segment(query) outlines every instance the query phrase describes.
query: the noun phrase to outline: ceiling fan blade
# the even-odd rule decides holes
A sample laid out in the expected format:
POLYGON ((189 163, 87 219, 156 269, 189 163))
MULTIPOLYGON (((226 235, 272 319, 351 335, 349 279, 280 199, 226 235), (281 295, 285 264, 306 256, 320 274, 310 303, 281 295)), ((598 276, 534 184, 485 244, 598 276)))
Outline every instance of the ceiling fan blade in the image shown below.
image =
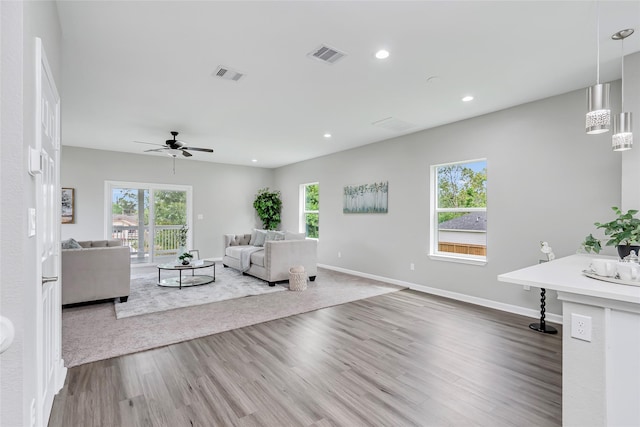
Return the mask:
POLYGON ((144 150, 144 152, 161 152, 167 150, 164 148, 157 148, 159 149, 154 149, 144 150))
POLYGON ((184 150, 180 150, 182 151, 182 155, 185 157, 191 157, 192 155, 192 154, 188 152, 183 149, 184 150))
POLYGON ((182 147, 183 150, 188 150, 205 152, 212 153, 215 151, 212 149, 207 148, 189 147, 182 147))
POLYGON ((154 145, 162 147, 165 145, 162 144, 152 143, 140 141, 132 141, 135 143, 139 143, 151 145, 154 145))

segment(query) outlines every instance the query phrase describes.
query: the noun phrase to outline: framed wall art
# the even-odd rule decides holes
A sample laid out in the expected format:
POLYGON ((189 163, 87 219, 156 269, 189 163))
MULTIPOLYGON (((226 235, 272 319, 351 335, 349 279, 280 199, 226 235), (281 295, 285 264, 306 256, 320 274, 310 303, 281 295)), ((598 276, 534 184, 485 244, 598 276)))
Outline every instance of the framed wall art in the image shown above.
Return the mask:
POLYGON ((388 181, 377 183, 345 186, 343 193, 343 213, 388 213, 388 181))
POLYGON ((61 195, 61 220, 62 224, 71 224, 75 222, 74 209, 75 196, 74 195, 74 188, 62 188, 61 195))

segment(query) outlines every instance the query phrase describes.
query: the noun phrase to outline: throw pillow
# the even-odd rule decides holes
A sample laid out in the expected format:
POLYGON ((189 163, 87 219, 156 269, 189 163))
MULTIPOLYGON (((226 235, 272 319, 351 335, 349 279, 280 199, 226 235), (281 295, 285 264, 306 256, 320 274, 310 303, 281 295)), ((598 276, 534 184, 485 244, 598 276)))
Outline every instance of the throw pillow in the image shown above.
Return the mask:
POLYGON ((264 230, 256 230, 256 238, 253 244, 255 246, 260 247, 264 246, 264 243, 266 238, 267 232, 264 230))
POLYGON ((266 230, 254 229, 256 228, 254 228, 251 234, 251 239, 250 237, 249 245, 254 245, 255 247, 255 243, 258 231, 262 231, 266 232, 266 230))
POLYGON ((280 231, 268 230, 266 236, 265 241, 279 241, 284 240, 284 233, 280 231))
POLYGON ((288 231, 286 231, 285 234, 285 239, 283 240, 305 240, 306 238, 306 234, 304 233, 296 233, 288 231))
POLYGON ((75 239, 71 238, 69 239, 61 242, 61 248, 64 249, 81 249, 82 247, 75 239))

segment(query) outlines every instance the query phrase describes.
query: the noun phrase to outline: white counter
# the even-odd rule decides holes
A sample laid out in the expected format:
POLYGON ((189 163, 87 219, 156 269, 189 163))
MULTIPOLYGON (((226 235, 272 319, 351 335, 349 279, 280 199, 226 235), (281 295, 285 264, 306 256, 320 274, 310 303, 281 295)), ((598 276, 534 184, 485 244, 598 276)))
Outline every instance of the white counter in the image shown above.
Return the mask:
POLYGON ((617 258, 591 255, 574 255, 499 275, 497 280, 522 285, 526 285, 569 293, 640 304, 640 286, 621 285, 594 279, 585 276, 580 273, 588 267, 591 259, 596 258, 606 258, 614 260, 617 258))
POLYGON ((556 290, 563 305, 563 426, 640 426, 640 287, 612 283, 590 278, 582 274, 593 258, 616 258, 591 255, 574 255, 500 275, 497 279, 504 282, 556 290), (572 319, 574 314, 588 317, 592 323, 592 336, 590 342, 571 337, 572 319))

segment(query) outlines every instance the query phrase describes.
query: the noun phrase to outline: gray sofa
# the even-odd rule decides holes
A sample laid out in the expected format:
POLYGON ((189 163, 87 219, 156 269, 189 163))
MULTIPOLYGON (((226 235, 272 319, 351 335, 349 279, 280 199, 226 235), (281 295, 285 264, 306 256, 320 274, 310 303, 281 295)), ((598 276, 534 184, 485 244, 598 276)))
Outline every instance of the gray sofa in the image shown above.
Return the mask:
POLYGON ((115 298, 119 297, 121 302, 127 302, 130 290, 130 250, 128 246, 122 246, 122 242, 118 240, 101 240, 97 241, 78 241, 82 248, 76 249, 61 249, 61 265, 62 304, 66 305, 115 298))
MULTIPOLYGON (((307 275, 311 281, 315 280, 317 273, 317 241, 315 240, 296 237, 295 240, 288 240, 266 241, 261 249, 250 245, 252 234, 226 234, 224 238, 224 252, 223 263, 224 267, 232 267, 268 282, 270 286, 274 286, 276 282, 289 280, 289 268, 296 266, 303 266, 307 275), (249 266, 242 266, 240 252, 248 248, 253 248, 249 258, 250 262, 249 266)), ((288 233, 294 235, 297 233, 288 233)))

